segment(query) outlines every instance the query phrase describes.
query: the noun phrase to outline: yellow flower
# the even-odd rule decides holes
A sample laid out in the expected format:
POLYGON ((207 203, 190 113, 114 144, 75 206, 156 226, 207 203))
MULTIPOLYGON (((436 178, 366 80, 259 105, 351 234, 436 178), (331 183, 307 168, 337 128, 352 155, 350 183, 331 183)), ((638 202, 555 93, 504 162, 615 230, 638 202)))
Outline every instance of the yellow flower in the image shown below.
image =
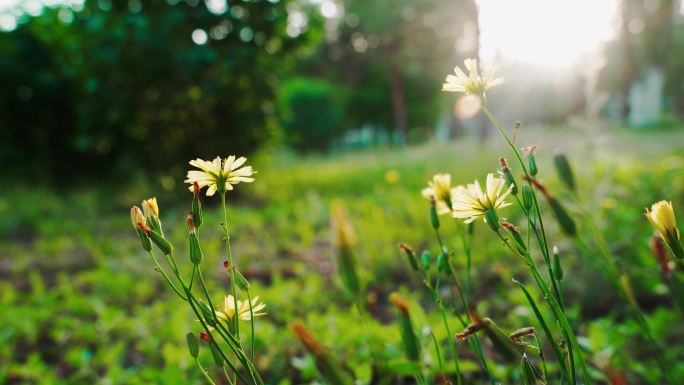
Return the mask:
POLYGON ((447 75, 442 91, 455 92, 462 92, 469 95, 471 94, 484 96, 486 90, 499 85, 503 83, 503 78, 494 78, 493 75, 496 69, 494 64, 490 65, 487 69, 480 74, 478 70, 477 60, 471 58, 464 61, 465 68, 470 72, 467 76, 462 69, 458 66, 454 68, 455 75, 447 75))
MULTIPOLYGON (((246 300, 242 301, 238 300, 237 305, 238 309, 237 313, 240 320, 247 321, 251 321, 251 315, 255 317, 267 314, 261 311, 267 306, 263 303, 259 303, 259 298, 258 296, 251 299, 252 314, 250 314, 250 302, 246 300)), ((231 294, 225 296, 224 301, 224 308, 220 311, 216 311, 216 317, 227 322, 233 319, 235 312, 235 299, 231 294)))
POLYGON ((334 200, 331 205, 331 227, 335 238, 336 246, 341 247, 353 247, 356 243, 356 239, 353 226, 349 218, 348 212, 344 203, 340 200, 334 200))
POLYGON ((420 193, 427 199, 434 197, 436 205, 437 211, 440 214, 445 214, 451 212, 453 197, 452 197, 456 190, 451 188, 451 177, 449 173, 434 174, 432 181, 428 181, 428 187, 423 189, 420 193))
POLYGON ((504 200, 511 193, 512 185, 505 189, 507 184, 504 178, 500 177, 491 173, 487 175, 486 186, 486 191, 483 190, 480 184, 477 180, 473 183, 469 184, 465 187, 461 186, 457 187, 454 193, 453 210, 453 217, 463 219, 465 223, 471 223, 476 219, 482 217, 484 221, 485 212, 489 210, 495 211, 501 208, 512 205, 504 200))
POLYGON ((655 203, 651 207, 650 211, 646 209, 645 215, 664 240, 671 241, 673 237, 678 240, 679 238, 679 231, 677 227, 672 202, 663 200, 655 203))
POLYGON ((146 200, 143 200, 141 205, 144 213, 145 218, 149 219, 153 217, 159 218, 159 211, 157 203, 156 197, 153 197, 146 200))
POLYGON ((189 190, 194 191, 193 183, 197 182, 200 188, 208 187, 206 194, 208 196, 213 196, 217 190, 221 193, 234 189, 232 186, 242 182, 249 183, 254 181, 252 175, 256 173, 251 166, 246 166, 242 167, 246 161, 245 157, 236 158, 233 154, 224 160, 217 156, 213 161, 206 161, 198 158, 189 162, 189 164, 201 170, 189 170, 185 182, 190 184, 189 190))
POLYGON ((145 224, 145 217, 143 213, 139 207, 135 206, 134 205, 131 209, 131 222, 133 226, 136 231, 139 227, 139 223, 145 224))

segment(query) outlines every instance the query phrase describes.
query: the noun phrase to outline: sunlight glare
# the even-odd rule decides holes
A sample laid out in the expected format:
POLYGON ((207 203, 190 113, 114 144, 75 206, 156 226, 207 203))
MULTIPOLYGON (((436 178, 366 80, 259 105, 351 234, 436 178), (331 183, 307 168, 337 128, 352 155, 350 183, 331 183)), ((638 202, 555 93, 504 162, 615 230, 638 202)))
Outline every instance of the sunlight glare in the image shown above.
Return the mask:
POLYGON ((480 29, 481 55, 484 61, 499 57, 547 66, 565 66, 572 65, 584 54, 593 52, 604 42, 613 37, 615 31, 614 22, 618 0, 478 0, 480 29))

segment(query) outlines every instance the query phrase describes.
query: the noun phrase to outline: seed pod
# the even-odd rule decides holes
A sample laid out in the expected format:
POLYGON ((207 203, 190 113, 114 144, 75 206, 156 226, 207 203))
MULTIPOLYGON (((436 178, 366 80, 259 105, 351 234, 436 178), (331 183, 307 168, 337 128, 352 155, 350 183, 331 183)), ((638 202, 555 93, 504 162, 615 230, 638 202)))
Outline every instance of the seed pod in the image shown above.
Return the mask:
POLYGON ((574 191, 576 186, 575 185, 575 181, 573 173, 567 158, 564 154, 560 153, 554 156, 554 164, 559 176, 561 180, 564 184, 569 190, 574 191))
POLYGON ((449 267, 449 263, 448 254, 444 252, 443 252, 441 253, 440 253, 437 259, 437 267, 439 272, 444 272, 448 271, 449 267))
POLYGON ((400 249, 403 250, 408 260, 411 267, 414 271, 418 271, 419 269, 413 249, 407 245, 403 243, 402 242, 399 246, 400 249))
POLYGON ((561 229, 565 234, 571 237, 575 236, 577 232, 576 226, 574 221, 562 205, 555 198, 551 196, 547 196, 547 199, 550 206, 555 215, 561 229))
POLYGON ((535 176, 537 175, 538 171, 538 169, 535 157, 533 154, 531 154, 527 156, 528 168, 530 175, 535 176))
POLYGON ((250 289, 250 285, 248 281, 243 275, 237 268, 233 267, 235 282, 238 288, 244 292, 246 292, 250 289))
POLYGON ((429 270, 431 263, 431 256, 429 252, 429 251, 426 250, 422 252, 421 256, 421 260, 422 266, 425 271, 429 270))
POLYGON ((560 281, 564 278, 564 274, 560 261, 559 254, 559 250, 557 246, 553 246, 553 273, 556 279, 556 280, 560 281))
POLYGON ((186 338, 188 346, 189 351, 191 355, 193 358, 197 358, 199 353, 199 342, 197 337, 194 333, 190 332, 186 334, 186 338))
POLYGON ((413 362, 420 362, 420 345, 412 324, 408 304, 404 298, 399 294, 395 292, 390 295, 390 301, 399 311, 399 320, 398 318, 400 332, 406 357, 413 362))
POLYGON ((201 263, 203 259, 203 254, 196 232, 194 224, 194 217, 192 213, 187 216, 187 218, 189 229, 189 249, 190 259, 193 264, 197 265, 201 263))
POLYGON ((209 345, 215 364, 220 367, 223 367, 224 363, 223 357, 221 355, 218 349, 218 347, 214 341, 212 341, 209 345))
POLYGON ((490 209, 485 212, 484 216, 485 220, 489 226, 493 231, 498 232, 499 228, 499 220, 497 215, 495 211, 491 209, 490 209))
POLYGON ((434 197, 430 197, 430 212, 431 224, 434 229, 438 229, 440 227, 440 223, 438 215, 436 208, 436 203, 434 197))
POLYGON ((194 181, 193 186, 193 191, 192 212, 193 220, 196 228, 200 228, 202 226, 203 218, 202 211, 202 207, 200 199, 200 189, 198 183, 194 181))
POLYGON ((173 248, 172 244, 168 241, 158 232, 153 230, 146 226, 142 229, 151 240, 165 255, 169 255, 173 252, 173 248))
POLYGON ((516 196, 518 192, 518 188, 514 178, 511 172, 507 162, 505 158, 501 157, 503 158, 500 158, 500 163, 502 167, 502 171, 506 180, 508 185, 511 186, 511 193, 516 196))
POLYGON ((534 197, 533 195, 534 193, 532 189, 529 185, 523 185, 522 188, 523 205, 526 211, 530 211, 532 209, 534 202, 534 197))
POLYGON ((528 249, 524 241, 521 236, 519 231, 517 227, 503 219, 501 222, 501 226, 507 230, 509 234, 513 237, 519 250, 524 253, 528 249))

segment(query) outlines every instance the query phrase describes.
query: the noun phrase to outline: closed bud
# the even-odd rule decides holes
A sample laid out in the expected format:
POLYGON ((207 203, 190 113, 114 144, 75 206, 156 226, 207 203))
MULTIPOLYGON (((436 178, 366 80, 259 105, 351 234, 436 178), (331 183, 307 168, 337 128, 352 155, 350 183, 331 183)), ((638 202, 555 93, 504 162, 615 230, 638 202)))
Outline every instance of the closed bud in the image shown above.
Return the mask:
POLYGON ((497 215, 495 211, 491 209, 489 209, 484 213, 484 217, 486 222, 493 231, 498 232, 499 228, 499 220, 497 215))
POLYGON ((153 197, 146 200, 143 200, 141 205, 142 205, 143 210, 146 221, 146 223, 149 227, 163 235, 161 227, 161 223, 159 219, 159 211, 156 199, 156 197, 153 197))
POLYGON ((523 205, 526 211, 530 211, 532 209, 534 202, 534 193, 532 189, 529 185, 523 185, 522 188, 523 205))
POLYGON ((431 256, 429 252, 429 251, 426 250, 422 252, 421 256, 421 260, 422 266, 425 271, 429 270, 431 263, 431 256))
POLYGON ((440 253, 437 259, 437 267, 439 272, 447 272, 449 268, 449 258, 447 253, 443 252, 441 253, 440 253))
POLYGON ((223 367, 224 363, 223 357, 221 355, 215 342, 212 341, 209 345, 215 364, 220 367, 223 367))
POLYGON ((193 191, 192 212, 194 224, 196 228, 200 228, 202 224, 203 220, 202 209, 200 198, 200 189, 198 183, 194 181, 193 186, 193 191))
POLYGON ((431 224, 434 229, 438 229, 440 227, 440 223, 436 207, 436 203, 435 199, 432 195, 430 198, 430 212, 431 224))
POLYGON ((191 212, 187 217, 187 219, 189 230, 189 251, 190 259, 193 264, 197 265, 201 263, 203 259, 203 254, 196 231, 194 224, 193 215, 191 212))
POLYGON ((313 356, 315 361, 316 366, 323 378, 331 385, 352 385, 353 381, 346 372, 342 370, 338 364, 329 355, 324 348, 311 332, 299 323, 295 323, 291 328, 305 347, 313 356))
POLYGON ((190 353, 193 358, 197 358, 199 353, 199 342, 197 337, 194 333, 190 332, 186 334, 186 338, 188 347, 190 353))
POLYGON ((562 205, 554 198, 550 196, 547 196, 547 199, 550 206, 555 215, 561 229, 567 236, 574 237, 577 233, 575 222, 562 205))
POLYGON ((408 302, 398 293, 395 292, 390 295, 390 301, 399 311, 399 317, 398 319, 401 336, 406 358, 414 362, 420 362, 420 346, 417 335, 414 330, 410 315, 408 302))
POLYGON ((504 218, 501 222, 501 226, 506 229, 509 234, 513 237, 519 250, 524 253, 528 249, 524 241, 521 236, 519 231, 517 227, 510 223, 504 218))
POLYGON ((518 188, 514 178, 507 163, 506 159, 502 157, 501 159, 500 157, 500 163, 502 167, 502 172, 505 178, 508 185, 511 186, 511 193, 516 196, 518 192, 518 188))
POLYGON ((557 172, 560 178, 563 183, 569 190, 574 191, 575 189, 575 181, 573 173, 567 158, 564 154, 560 153, 554 156, 554 164, 557 172))
POLYGON ((246 292, 250 289, 250 285, 248 281, 238 269, 233 266, 234 275, 235 279, 235 283, 238 288, 244 292, 246 292))
POLYGON ((528 170, 530 175, 535 176, 537 175, 538 171, 536 160, 534 154, 535 153, 537 149, 537 145, 531 145, 533 146, 529 146, 522 148, 523 153, 525 154, 527 158, 528 170))
POLYGON ((560 260, 559 255, 559 249, 556 245, 553 248, 553 273, 556 279, 556 280, 560 281, 564 278, 564 274, 560 260))
POLYGON ((412 269, 416 271, 420 270, 419 269, 413 249, 407 245, 403 243, 400 243, 399 248, 403 251, 407 258, 412 269))
POLYGON ((212 340, 208 333, 204 331, 200 332, 200 336, 199 334, 201 340, 206 343, 210 343, 212 340))
POLYGON ((147 235, 151 240, 165 255, 169 255, 173 252, 173 248, 172 244, 168 241, 159 233, 157 231, 153 230, 146 226, 142 224, 141 228, 147 235))

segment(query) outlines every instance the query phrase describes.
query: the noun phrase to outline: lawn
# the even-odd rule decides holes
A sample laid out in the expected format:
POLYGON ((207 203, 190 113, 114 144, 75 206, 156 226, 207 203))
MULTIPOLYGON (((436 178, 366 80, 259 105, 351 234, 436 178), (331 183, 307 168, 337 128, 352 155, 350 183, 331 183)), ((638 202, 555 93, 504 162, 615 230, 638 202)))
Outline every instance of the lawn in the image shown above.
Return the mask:
MULTIPOLYGON (((269 384, 311 383, 320 377, 313 360, 291 331, 290 323, 299 319, 359 381, 369 381, 379 361, 389 374, 384 383, 395 383, 408 374, 395 312, 388 302, 389 293, 398 291, 408 298, 427 367, 439 371, 431 335, 444 342, 448 337, 420 279, 412 271, 397 245, 404 241, 419 252, 427 248, 436 256, 439 252, 430 223, 428 202, 419 192, 436 172, 450 172, 456 184, 471 182, 499 169, 499 156, 512 156, 494 136, 487 147, 468 140, 395 149, 383 149, 303 157, 279 153, 255 157, 256 181, 229 193, 228 224, 236 262, 266 305, 267 314, 256 321, 256 364, 269 384), (347 206, 358 242, 353 249, 359 258, 360 275, 367 288, 367 315, 359 314, 340 282, 330 228, 330 204, 337 199, 347 206)), ((5 186, 0 202, 0 384, 190 384, 204 381, 187 351, 185 333, 201 330, 191 311, 168 289, 141 247, 129 220, 129 207, 153 195, 158 198, 164 229, 177 246, 183 272, 189 275, 185 219, 192 196, 181 182, 185 165, 174 165, 168 175, 145 177, 139 171, 125 185, 78 185, 59 191, 40 186, 5 186)), ((599 133, 566 128, 553 130, 523 129, 518 138, 519 146, 540 142, 538 178, 570 209, 592 253, 598 249, 580 212, 580 206, 592 214, 621 270, 625 273, 657 339, 669 348, 664 352, 670 361, 682 357, 682 315, 648 247, 653 230, 643 216, 644 208, 659 199, 673 200, 679 214, 684 200, 684 135, 678 131, 647 133, 606 130, 599 133), (550 160, 556 150, 567 153, 578 180, 578 200, 562 188, 550 160)), ((658 383, 645 339, 612 288, 571 239, 562 235, 553 221, 549 221, 550 242, 561 249, 565 274, 563 290, 567 309, 583 347, 588 350, 593 377, 614 384, 618 375, 635 384, 658 383)), ((472 298, 478 312, 491 318, 506 332, 538 324, 521 291, 512 282, 512 277, 530 283, 529 273, 516 257, 505 253, 486 225, 478 223, 474 227, 472 298)), ((221 302, 227 286, 218 198, 206 198, 203 243, 208 284, 217 302, 221 302)), ((457 221, 442 217, 442 233, 449 248, 457 252, 452 260, 457 272, 465 269, 457 221)), ((462 369, 473 383, 486 383, 475 358, 461 342, 462 369)), ((483 346, 494 373, 499 379, 515 379, 489 342, 483 346)), ((678 364, 671 372, 678 384, 684 381, 684 365, 678 364)), ((201 350, 204 363, 214 373, 208 348, 201 350)), ((512 210, 508 221, 520 225, 522 218, 512 210)), ((454 332, 462 330, 451 313, 454 332)))

